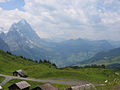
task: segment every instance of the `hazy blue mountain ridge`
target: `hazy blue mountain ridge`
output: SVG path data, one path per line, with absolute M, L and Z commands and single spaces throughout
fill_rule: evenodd
M 108 50 L 113 48 L 111 44 L 104 40 L 93 41 L 89 40 L 81 39 L 71 40 L 73 39 L 60 42 L 48 42 L 43 39 L 40 38 L 32 28 L 28 22 L 25 20 L 23 19 L 17 23 L 14 23 L 10 28 L 8 33 L 6 34 L 2 33 L 1 36 L 3 39 L 8 45 L 9 46 L 12 53 L 17 55 L 24 56 L 28 58 L 30 58 L 34 60 L 44 59 L 50 60 L 52 62 L 58 64 L 56 65 L 60 67 L 63 66 L 70 65 L 74 63 L 86 60 L 92 57 L 97 53 L 101 51 Z
M 112 50 L 103 51 L 98 53 L 94 56 L 86 61 L 87 62 L 84 61 L 79 64 L 109 64 L 120 63 L 120 46 L 119 48 L 111 49 Z

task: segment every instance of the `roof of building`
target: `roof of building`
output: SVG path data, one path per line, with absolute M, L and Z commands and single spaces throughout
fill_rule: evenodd
M 85 89 L 85 90 L 91 87 L 93 87 L 92 84 L 84 84 L 86 85 L 75 86 L 69 87 L 73 90 L 80 90 Z
M 74 89 L 78 89 L 82 87 L 80 86 L 74 86 L 70 88 Z
M 47 84 L 44 84 L 38 87 L 41 88 L 43 90 L 57 90 L 59 89 L 55 87 L 49 83 L 45 83 Z
M 22 89 L 32 86 L 26 82 L 26 81 L 22 81 L 14 84 L 21 89 Z
M 14 72 L 18 72 L 21 76 L 22 74 L 22 76 L 27 75 L 23 70 L 17 70 Z

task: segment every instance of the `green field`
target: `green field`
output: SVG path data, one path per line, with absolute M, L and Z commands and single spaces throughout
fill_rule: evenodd
M 39 64 L 27 59 L 25 59 L 19 56 L 11 55 L 5 52 L 1 51 L 0 52 L 0 74 L 12 75 L 12 73 L 16 70 L 21 69 L 25 71 L 28 75 L 28 76 L 32 78 L 43 79 L 66 79 L 81 80 L 94 83 L 102 83 L 104 84 L 106 79 L 107 81 L 108 79 L 107 87 L 114 88 L 120 81 L 119 82 L 120 76 L 120 72 L 118 71 L 113 70 L 111 69 L 95 68 L 88 68 L 74 69 L 70 68 L 60 69 L 56 69 L 56 67 L 51 64 L 47 63 L 41 63 Z M 10 85 L 8 82 L 8 86 Z M 101 88 L 101 87 L 97 87 L 97 88 Z M 102 88 L 106 88 L 104 87 L 102 87 Z M 115 81 L 116 80 L 118 81 Z

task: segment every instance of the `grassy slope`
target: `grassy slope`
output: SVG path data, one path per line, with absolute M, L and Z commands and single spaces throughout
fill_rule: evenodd
M 108 65 L 116 63 L 120 63 L 120 56 L 116 56 L 118 57 L 115 57 L 111 59 L 105 59 L 98 61 L 93 62 L 92 64 L 103 64 Z
M 87 63 L 85 61 L 86 65 L 88 62 L 88 64 L 92 63 L 90 64 L 106 64 L 107 65 L 116 63 L 120 63 L 120 48 L 116 48 L 111 50 L 101 52 L 96 54 L 96 55 L 87 61 Z
M 21 69 L 25 70 L 30 76 L 34 76 L 33 73 L 34 72 L 35 73 L 39 73 L 37 72 L 42 73 L 40 72 L 44 73 L 51 70 L 55 70 L 55 69 L 52 65 L 48 64 L 38 64 L 33 62 L 29 60 L 26 60 L 20 57 L 12 55 L 10 55 L 2 51 L 0 51 L 0 71 L 3 75 L 4 74 L 12 75 L 12 72 L 16 70 Z
M 12 55 L 10 55 L 2 51 L 0 51 L 0 72 L 1 74 L 5 74 L 12 75 L 12 72 L 18 69 L 23 69 L 26 73 L 27 71 L 28 76 L 34 78 L 44 79 L 61 78 L 76 79 L 92 82 L 100 83 L 104 83 L 105 80 L 108 80 L 110 84 L 108 84 L 112 86 L 115 83 L 113 82 L 115 78 L 119 79 L 120 77 L 116 75 L 115 76 L 115 71 L 114 71 L 110 69 L 105 69 L 93 68 L 89 68 L 73 69 L 69 68 L 63 69 L 57 69 L 53 66 L 49 64 L 40 64 L 32 62 L 33 61 L 26 60 L 20 57 Z M 119 73 L 120 75 L 120 72 L 118 72 Z M 111 84 L 112 82 L 112 85 Z

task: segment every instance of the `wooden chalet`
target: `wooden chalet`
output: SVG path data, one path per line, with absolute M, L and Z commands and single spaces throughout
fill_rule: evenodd
M 49 83 L 45 83 L 47 84 L 44 84 L 40 86 L 36 87 L 30 90 L 57 90 L 59 89 L 55 87 Z
M 10 90 L 30 90 L 30 83 L 29 85 L 26 81 L 22 81 L 17 83 L 16 83 L 8 87 L 9 89 Z
M 23 77 L 27 77 L 27 74 L 22 70 L 15 70 L 17 71 L 13 72 L 13 76 Z

